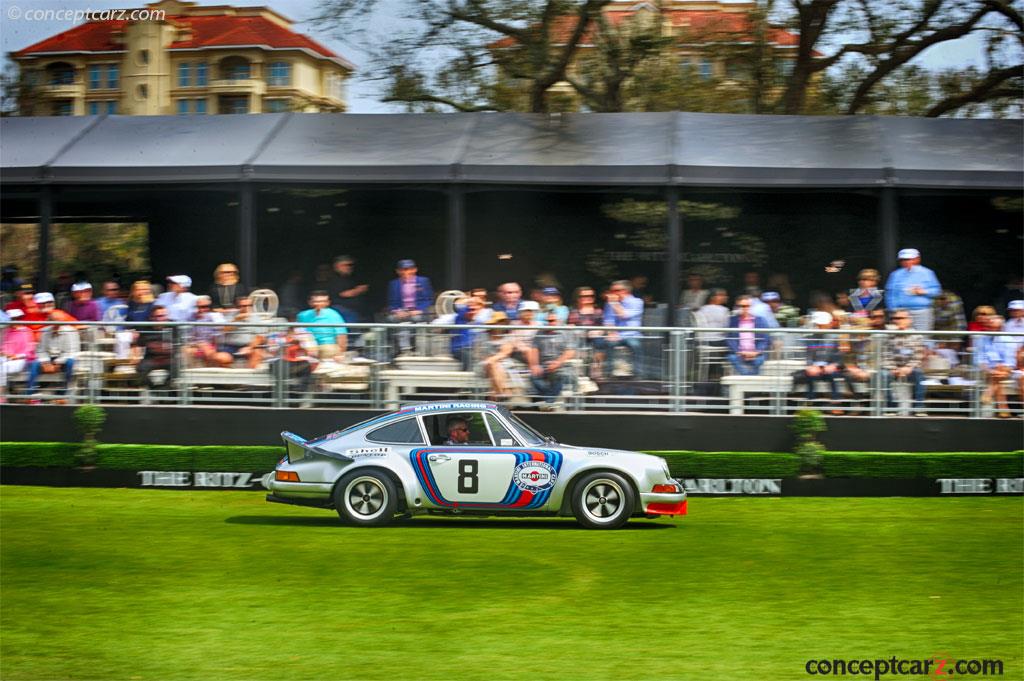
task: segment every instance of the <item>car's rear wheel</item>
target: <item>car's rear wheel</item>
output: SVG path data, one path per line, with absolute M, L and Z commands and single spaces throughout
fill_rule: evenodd
M 393 482 L 386 474 L 375 471 L 359 471 L 347 475 L 336 485 L 334 493 L 334 505 L 339 515 L 346 523 L 363 526 L 378 526 L 386 524 L 392 520 L 397 509 L 398 502 L 397 491 Z
M 585 476 L 575 485 L 572 500 L 572 506 L 575 517 L 582 526 L 592 529 L 613 529 L 621 527 L 628 521 L 635 506 L 635 497 L 632 487 L 621 475 L 610 472 L 597 472 Z

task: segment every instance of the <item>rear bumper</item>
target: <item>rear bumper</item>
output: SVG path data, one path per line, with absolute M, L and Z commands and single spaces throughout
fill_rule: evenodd
M 667 515 L 671 516 L 680 515 L 687 515 L 687 501 L 685 499 L 677 503 L 654 503 L 648 504 L 645 508 L 646 515 Z

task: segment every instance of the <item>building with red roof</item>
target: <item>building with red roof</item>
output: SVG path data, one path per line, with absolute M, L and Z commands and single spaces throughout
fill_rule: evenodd
M 111 113 L 137 115 L 242 113 L 289 111 L 340 112 L 346 111 L 345 82 L 355 70 L 351 62 L 307 36 L 293 30 L 291 20 L 266 7 L 203 6 L 180 0 L 163 0 L 138 9 L 100 11 L 84 23 L 10 54 L 22 71 L 24 85 L 20 108 L 23 115 L 94 115 Z

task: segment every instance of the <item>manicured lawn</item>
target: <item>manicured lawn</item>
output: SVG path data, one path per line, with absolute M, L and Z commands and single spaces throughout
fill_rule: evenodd
M 267 504 L 257 493 L 58 489 L 0 486 L 0 596 L 0 675 L 3 679 L 238 680 L 443 679 L 810 679 L 803 667 L 808 658 L 926 658 L 936 654 L 1005 660 L 1005 679 L 1021 679 L 1024 632 L 1024 509 L 1021 498 L 849 499 L 692 499 L 688 519 L 637 522 L 618 532 L 579 531 L 571 520 L 415 519 L 390 528 L 364 530 L 339 526 L 333 513 Z

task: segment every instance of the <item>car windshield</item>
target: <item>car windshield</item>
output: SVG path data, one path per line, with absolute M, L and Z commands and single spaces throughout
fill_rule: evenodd
M 549 436 L 545 436 L 515 416 L 506 407 L 501 407 L 500 411 L 504 418 L 511 423 L 519 432 L 528 445 L 539 445 L 555 441 Z

